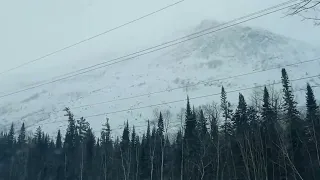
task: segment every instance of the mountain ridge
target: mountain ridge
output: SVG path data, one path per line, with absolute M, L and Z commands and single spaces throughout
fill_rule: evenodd
M 16 96 L 8 97 L 9 102 L 1 102 L 0 113 L 3 125 L 8 126 L 12 122 L 18 125 L 25 122 L 30 131 L 40 125 L 54 135 L 57 128 L 64 129 L 67 121 L 62 122 L 64 118 L 62 110 L 65 106 L 72 107 L 106 101 L 110 101 L 122 98 L 184 86 L 196 84 L 200 81 L 208 81 L 256 70 L 267 69 L 271 67 L 280 67 L 284 65 L 319 57 L 318 48 L 296 40 L 277 35 L 269 31 L 243 26 L 237 26 L 195 39 L 161 51 L 136 58 L 130 61 L 120 63 L 83 75 L 22 93 Z M 263 84 L 280 79 L 280 71 L 272 70 L 275 74 L 268 71 L 253 75 L 229 79 L 222 81 L 216 81 L 202 85 L 162 93 L 106 103 L 94 106 L 74 109 L 75 116 L 84 116 L 106 112 L 114 112 L 118 110 L 134 108 L 180 99 L 184 99 L 187 95 L 194 96 L 219 93 L 222 85 L 231 90 L 243 87 L 250 87 L 256 84 Z M 143 123 L 152 116 L 152 108 L 128 112 L 116 113 L 108 115 L 111 126 L 115 128 L 121 126 L 125 120 L 129 120 L 131 124 Z M 320 65 L 318 61 L 288 68 L 289 78 L 305 77 L 307 72 L 312 75 Z M 88 119 L 94 129 L 98 132 L 106 117 L 97 117 Z M 184 102 L 160 107 L 159 109 L 171 109 L 173 114 L 179 112 L 180 108 L 184 107 Z M 205 20 L 193 28 L 189 31 L 197 31 L 218 22 Z M 219 102 L 219 98 L 215 98 L 195 101 L 196 105 L 208 103 L 212 101 Z M 236 96 L 230 95 L 231 102 L 236 102 Z M 300 88 L 306 83 L 295 83 Z M 320 79 L 314 79 L 313 83 L 317 83 Z M 54 121 L 58 123 L 46 124 Z

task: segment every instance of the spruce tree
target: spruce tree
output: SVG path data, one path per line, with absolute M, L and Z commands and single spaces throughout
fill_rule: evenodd
M 270 100 L 269 93 L 266 87 L 264 87 L 263 101 L 262 110 L 261 114 L 264 121 L 267 122 L 271 121 L 272 119 L 271 113 L 272 109 L 271 110 Z
M 148 179 L 150 176 L 150 167 L 151 169 L 150 158 L 151 140 L 150 123 L 148 119 L 147 126 L 147 130 L 146 134 L 142 139 L 141 149 L 140 164 L 141 169 L 140 172 L 141 176 L 140 174 L 141 179 Z
M 18 138 L 18 146 L 22 147 L 23 146 L 26 144 L 26 131 L 24 123 L 23 123 L 20 129 L 20 132 Z
M 121 141 L 120 154 L 121 155 L 122 167 L 123 179 L 127 180 L 129 179 L 130 171 L 130 165 L 131 167 L 130 160 L 130 137 L 129 126 L 128 121 L 127 121 L 124 128 Z
M 55 146 L 56 144 L 56 149 L 61 149 L 62 147 L 62 138 L 60 129 L 59 129 L 57 134 L 56 141 Z
M 294 94 L 293 96 L 292 89 L 290 83 L 289 78 L 285 69 L 283 67 L 282 72 L 282 79 L 283 91 L 284 95 L 283 97 L 284 101 L 283 108 L 286 113 L 287 122 L 288 121 L 298 121 L 299 117 L 299 113 L 296 108 L 297 103 L 296 102 L 294 99 Z M 289 123 L 290 125 L 290 122 Z
M 207 127 L 207 120 L 204 115 L 202 108 L 200 111 L 199 120 L 198 127 L 199 125 L 198 129 L 201 140 L 202 139 L 206 137 L 208 132 Z
M 241 135 L 247 131 L 249 127 L 249 123 L 247 113 L 247 105 L 245 101 L 244 97 L 240 92 L 239 95 L 239 102 L 234 116 L 233 119 L 234 124 L 236 129 L 236 133 L 239 135 Z
M 130 145 L 130 179 L 135 179 L 138 168 L 137 170 L 137 147 L 139 145 L 135 143 L 137 143 L 136 140 L 137 136 L 135 131 L 135 127 L 133 125 L 132 129 Z
M 77 123 L 76 127 L 77 126 L 80 143 L 81 141 L 82 143 L 86 135 L 89 128 L 89 124 L 82 116 L 78 121 L 77 119 Z
M 129 136 L 130 136 L 129 130 L 129 126 L 128 121 L 126 123 L 123 131 L 121 145 L 122 143 L 122 149 L 124 152 L 128 150 L 129 148 L 129 144 L 130 140 Z
M 181 130 L 180 129 L 177 133 L 177 135 L 175 141 L 173 145 L 174 149 L 173 153 L 175 154 L 173 156 L 174 158 L 173 166 L 176 167 L 172 170 L 174 170 L 174 177 L 177 179 L 181 179 L 181 175 L 183 179 L 183 175 L 184 171 L 183 160 L 184 159 L 183 152 L 183 135 Z
M 40 126 L 36 129 L 36 133 L 34 139 L 35 139 L 35 143 L 40 146 L 42 143 L 42 138 L 43 138 L 42 134 L 42 130 Z
M 187 146 L 191 146 L 190 147 L 193 145 L 192 140 L 193 142 L 196 136 L 195 131 L 196 133 L 196 127 L 197 123 L 195 117 L 195 116 L 192 111 L 191 108 L 189 100 L 189 96 L 188 98 L 187 96 L 186 118 L 185 116 L 185 130 L 184 137 L 186 140 Z
M 291 178 L 295 178 L 298 176 L 302 174 L 304 167 L 304 148 L 303 141 L 302 141 L 305 137 L 304 126 L 302 121 L 300 118 L 299 113 L 296 107 L 297 102 L 294 99 L 294 97 L 288 76 L 286 71 L 283 67 L 282 71 L 282 75 L 283 95 L 284 102 L 283 107 L 283 109 L 285 113 L 285 120 L 288 126 L 287 128 L 288 130 L 289 148 L 289 152 L 290 158 L 292 158 L 293 165 L 296 167 L 296 171 L 294 171 L 292 175 L 293 177 Z M 294 172 L 298 171 L 298 173 Z
M 69 108 L 65 108 L 66 115 L 68 118 L 68 125 L 63 146 L 65 154 L 65 160 L 64 160 L 67 167 L 65 167 L 66 172 L 65 176 L 71 179 L 77 177 L 79 173 L 77 170 L 79 166 L 81 158 L 78 157 L 78 150 L 80 142 L 79 141 L 79 137 L 74 116 L 71 112 Z
M 261 150 L 264 154 L 264 158 L 268 159 L 266 163 L 267 167 L 266 177 L 271 178 L 280 177 L 281 173 L 278 171 L 282 168 L 278 162 L 279 160 L 279 156 L 281 153 L 279 149 L 280 145 L 279 137 L 280 139 L 280 137 L 278 132 L 280 128 L 279 124 L 277 121 L 277 116 L 276 112 L 272 107 L 270 102 L 270 98 L 268 90 L 265 86 L 264 89 L 263 100 L 261 116 L 262 116 L 262 123 L 261 127 L 260 134 L 256 136 L 261 137 L 262 144 Z
M 85 159 L 85 169 L 84 167 L 85 173 L 85 179 L 94 179 L 95 175 L 93 172 L 94 151 L 95 145 L 96 139 L 95 141 L 95 136 L 93 133 L 92 129 L 89 127 L 86 132 L 85 139 L 85 148 L 86 152 Z
M 158 134 L 161 139 L 163 139 L 164 127 L 164 123 L 162 114 L 161 111 L 159 116 L 158 123 L 158 129 L 157 127 Z
M 112 142 L 111 137 L 111 130 L 109 122 L 109 118 L 106 118 L 106 122 L 107 123 L 103 124 L 103 127 L 101 133 L 101 142 L 103 146 L 107 146 L 106 145 L 111 143 Z
M 161 180 L 163 179 L 164 158 L 165 152 L 164 144 L 165 146 L 164 131 L 164 123 L 162 114 L 161 111 L 159 116 L 158 123 L 156 142 L 156 159 L 155 164 L 156 162 L 158 172 L 157 175 L 160 179 Z
M 7 147 L 10 149 L 14 147 L 15 141 L 15 133 L 14 124 L 12 123 L 8 134 L 7 137 Z
M 316 102 L 313 91 L 309 83 L 307 83 L 306 101 L 307 112 L 306 116 L 307 122 L 309 125 L 316 126 L 320 125 L 319 111 L 319 107 Z
M 232 126 L 231 122 L 232 114 L 231 105 L 229 101 L 228 103 L 226 91 L 225 90 L 223 86 L 222 85 L 221 92 L 221 102 L 220 106 L 222 111 L 222 115 L 224 119 L 224 125 L 223 123 L 222 127 L 225 137 L 225 139 L 226 141 L 227 137 L 231 135 Z
M 200 147 L 199 140 L 197 132 L 197 122 L 195 113 L 192 112 L 189 100 L 189 98 L 187 98 L 187 104 L 186 113 L 185 124 L 184 143 L 185 149 L 184 147 L 185 158 L 186 172 L 184 172 L 186 176 L 190 176 L 192 178 L 197 178 L 198 172 L 195 168 L 194 163 L 199 160 L 199 153 Z
M 75 121 L 74 116 L 71 112 L 69 108 L 65 108 L 65 109 L 66 114 L 64 115 L 68 117 L 68 125 L 65 137 L 64 146 L 64 148 L 67 148 L 70 152 L 74 151 L 78 143 L 77 141 L 79 140 L 78 135 L 77 129 Z
M 310 153 L 310 155 L 312 159 L 310 163 L 309 162 L 309 166 L 314 167 L 310 169 L 318 169 L 319 173 L 316 173 L 315 178 L 319 179 L 320 178 L 320 116 L 319 107 L 316 102 L 313 91 L 309 83 L 307 83 L 306 102 L 307 111 L 306 118 L 307 127 L 306 128 L 307 135 L 308 149 Z

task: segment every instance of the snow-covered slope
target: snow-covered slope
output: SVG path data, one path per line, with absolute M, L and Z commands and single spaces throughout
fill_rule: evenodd
M 187 93 L 191 98 L 212 94 L 216 95 L 190 100 L 196 106 L 214 101 L 219 102 L 219 92 L 223 84 L 227 91 L 231 91 L 228 96 L 232 103 L 236 103 L 238 94 L 235 90 L 280 81 L 280 68 L 285 65 L 320 57 L 320 49 L 299 41 L 284 37 L 262 29 L 241 26 L 237 26 L 192 40 L 179 45 L 107 67 L 78 76 L 7 97 L 2 99 L 0 109 L 0 125 L 7 129 L 11 122 L 15 122 L 17 129 L 24 121 L 30 132 L 40 126 L 48 132 L 54 134 L 58 129 L 65 130 L 67 122 L 61 110 L 68 105 L 76 117 L 85 116 L 97 133 L 100 129 L 107 115 L 116 136 L 119 132 L 125 120 L 129 120 L 130 124 L 142 128 L 146 125 L 146 120 L 153 117 L 154 109 L 165 110 L 169 109 L 174 115 L 180 111 L 185 105 L 183 101 L 157 106 L 157 104 L 186 99 Z M 318 60 L 308 63 L 287 67 L 290 79 L 317 75 L 320 64 Z M 184 33 L 193 33 L 211 27 L 219 22 L 207 20 L 202 22 L 196 27 L 189 29 Z M 280 67 L 278 69 L 216 81 L 219 79 L 260 70 L 273 68 L 271 67 Z M 306 80 L 292 82 L 294 89 L 299 89 L 305 86 Z M 297 100 L 303 104 L 304 91 L 297 93 Z M 177 126 L 179 120 L 173 115 L 171 121 L 172 128 Z M 310 80 L 314 86 L 320 81 L 318 77 Z M 248 96 L 253 90 L 245 90 L 241 92 Z M 88 58 L 88 62 L 99 63 Z M 180 89 L 170 90 L 178 87 L 185 87 Z M 91 106 L 85 105 L 99 103 Z M 161 93 L 152 93 L 161 91 Z M 148 108 L 149 105 L 155 105 Z

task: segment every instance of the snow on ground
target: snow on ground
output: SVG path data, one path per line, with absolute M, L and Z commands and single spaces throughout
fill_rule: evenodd
M 237 26 L 217 33 L 201 37 L 176 46 L 107 67 L 78 76 L 6 97 L 1 103 L 0 109 L 1 125 L 8 129 L 12 121 L 18 128 L 23 121 L 31 132 L 39 126 L 54 136 L 58 129 L 65 131 L 67 123 L 67 118 L 63 116 L 63 109 L 68 106 L 77 118 L 83 116 L 87 118 L 95 132 L 99 132 L 107 116 L 110 120 L 110 124 L 115 134 L 120 134 L 124 121 L 128 120 L 130 124 L 137 126 L 138 131 L 145 129 L 146 121 L 154 119 L 154 109 L 172 111 L 170 128 L 179 128 L 180 121 L 176 116 L 185 105 L 184 99 L 189 95 L 193 105 L 197 106 L 215 101 L 219 103 L 221 86 L 224 85 L 228 93 L 228 98 L 233 104 L 237 104 L 238 90 L 266 84 L 279 82 L 281 77 L 281 66 L 320 57 L 320 48 L 261 29 L 241 26 Z M 320 60 L 294 66 L 286 67 L 291 80 L 303 77 L 318 75 Z M 85 57 L 93 64 L 115 58 L 113 54 L 104 55 L 94 54 Z M 183 33 L 190 33 L 205 29 L 217 23 L 216 21 L 205 20 L 195 27 Z M 304 88 L 308 80 L 314 85 L 320 83 L 318 78 L 291 82 L 295 91 Z M 29 84 L 44 82 L 32 79 L 35 76 L 39 76 L 39 72 L 22 75 L 29 78 Z M 302 106 L 304 102 L 304 91 L 296 92 L 298 101 Z M 241 90 L 248 102 L 253 90 Z M 253 71 L 257 71 L 256 73 L 244 76 L 238 76 Z M 263 72 L 257 72 L 274 67 L 279 68 Z M 46 71 L 55 71 L 56 68 L 43 70 L 40 75 Z M 163 105 L 156 105 L 173 101 L 180 101 Z M 18 90 L 27 85 L 19 84 Z M 279 88 L 281 84 L 277 84 L 274 88 Z M 205 97 L 199 98 L 206 95 L 212 95 Z M 97 105 L 85 106 L 89 104 Z M 161 91 L 161 93 L 152 93 Z

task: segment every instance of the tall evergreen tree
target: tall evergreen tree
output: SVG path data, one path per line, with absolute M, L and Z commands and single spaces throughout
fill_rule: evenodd
M 60 129 L 59 128 L 56 139 L 56 143 L 55 144 L 57 149 L 61 149 L 62 147 L 62 138 Z
M 13 148 L 13 147 L 15 143 L 15 133 L 14 124 L 12 123 L 8 134 L 7 137 L 7 146 L 9 149 Z
M 75 178 L 79 176 L 79 166 L 81 158 L 78 157 L 78 148 L 80 143 L 79 141 L 79 137 L 76 124 L 74 117 L 69 108 L 65 108 L 65 110 L 66 114 L 64 115 L 68 117 L 68 125 L 66 133 L 64 142 L 64 146 L 63 146 L 65 154 L 64 159 L 65 166 L 64 168 L 65 178 L 70 179 L 71 179 Z
M 306 121 L 307 125 L 306 130 L 307 135 L 308 149 L 310 153 L 310 161 L 309 166 L 313 167 L 309 169 L 314 169 L 319 171 L 313 172 L 315 179 L 319 179 L 320 177 L 320 125 L 320 114 L 319 107 L 316 102 L 313 91 L 309 83 L 307 83 L 306 102 L 307 111 L 306 116 Z
M 24 123 L 23 123 L 21 127 L 20 132 L 18 138 L 18 145 L 21 147 L 25 145 L 26 143 L 26 131 Z
M 157 129 L 159 137 L 163 139 L 164 127 L 164 123 L 162 114 L 161 111 L 159 116 L 158 123 L 158 128 Z
M 127 121 L 124 128 L 122 136 L 120 151 L 121 155 L 121 161 L 122 167 L 123 179 L 127 180 L 129 179 L 130 171 L 130 165 L 131 167 L 130 160 L 130 137 L 129 126 L 128 121 Z
M 293 171 L 292 174 L 293 178 L 299 177 L 303 176 L 302 173 L 304 170 L 304 163 L 303 141 L 302 141 L 305 137 L 304 130 L 304 126 L 302 121 L 299 115 L 299 113 L 296 107 L 297 102 L 294 99 L 294 97 L 288 76 L 286 71 L 283 67 L 282 72 L 283 97 L 284 100 L 283 109 L 285 113 L 285 119 L 288 126 L 287 128 L 288 130 L 288 138 L 290 143 L 288 152 L 289 150 L 290 157 L 292 160 L 294 168 L 292 167 Z
M 235 114 L 233 118 L 233 121 L 235 125 L 237 134 L 241 134 L 245 132 L 246 132 L 247 128 L 248 130 L 249 125 L 247 113 L 247 105 L 245 101 L 244 97 L 240 92 L 239 95 L 239 101 Z
M 262 145 L 262 151 L 264 154 L 263 158 L 266 159 L 266 165 L 267 169 L 266 176 L 273 179 L 276 177 L 280 177 L 281 173 L 280 175 L 279 169 L 281 169 L 280 163 L 279 161 L 280 153 L 279 148 L 280 146 L 279 137 L 280 139 L 278 131 L 280 130 L 277 120 L 276 112 L 274 110 L 271 106 L 269 93 L 266 87 L 264 87 L 263 102 L 261 116 L 262 114 L 262 124 L 261 131 L 259 137 L 261 137 Z
M 316 102 L 313 91 L 309 83 L 307 83 L 306 101 L 307 112 L 306 117 L 308 124 L 315 126 L 320 125 L 319 111 L 319 107 Z
M 86 120 L 85 118 L 81 117 L 78 121 L 77 119 L 77 123 L 76 127 L 77 126 L 79 138 L 80 142 L 82 142 L 87 134 L 87 132 L 89 128 L 89 124 Z
M 204 115 L 202 108 L 200 111 L 199 118 L 198 129 L 201 140 L 202 139 L 206 137 L 208 132 L 207 125 L 207 120 Z
M 186 118 L 185 116 L 185 130 L 184 137 L 186 145 L 187 151 L 188 156 L 195 156 L 196 152 L 196 145 L 197 147 L 196 140 L 197 136 L 196 133 L 196 128 L 197 124 L 194 113 L 192 112 L 190 104 L 189 97 L 187 97 Z
M 232 116 L 232 111 L 230 102 L 228 102 L 227 97 L 226 91 L 225 90 L 223 86 L 222 85 L 221 92 L 221 102 L 220 106 L 222 111 L 222 115 L 224 119 L 224 123 L 222 127 L 224 131 L 225 138 L 226 138 L 230 135 L 231 135 L 232 126 L 231 122 Z
M 95 176 L 93 166 L 94 162 L 94 150 L 96 139 L 95 141 L 95 136 L 93 133 L 92 129 L 89 126 L 86 132 L 85 141 L 85 148 L 86 152 L 85 159 L 85 166 L 84 171 L 85 169 L 84 177 L 87 177 L 84 179 L 93 180 Z
M 74 151 L 78 143 L 77 141 L 79 140 L 78 137 L 78 133 L 75 121 L 74 116 L 71 112 L 69 108 L 65 108 L 65 109 L 66 114 L 64 115 L 68 117 L 68 125 L 65 137 L 64 146 L 66 148 L 70 150 L 68 151 Z
M 150 171 L 151 166 L 150 162 L 150 158 L 151 140 L 150 123 L 148 119 L 147 126 L 147 130 L 146 134 L 142 139 L 141 149 L 140 164 L 141 169 L 140 171 L 140 175 L 141 179 L 148 179 L 150 176 Z
M 292 92 L 292 89 L 290 83 L 289 78 L 285 69 L 283 67 L 282 72 L 282 79 L 283 91 L 284 95 L 283 97 L 284 101 L 283 108 L 286 113 L 287 119 L 287 120 L 292 121 L 298 121 L 299 117 L 299 113 L 296 107 L 297 104 L 295 100 L 294 101 L 294 96 Z
M 195 162 L 200 159 L 199 158 L 199 146 L 200 148 L 199 140 L 197 132 L 197 122 L 195 113 L 191 109 L 190 103 L 189 100 L 189 96 L 187 99 L 187 104 L 185 122 L 184 142 L 184 146 L 185 162 L 184 160 L 185 166 L 185 175 L 191 177 L 191 179 L 195 179 L 198 178 L 198 171 L 195 166 Z

